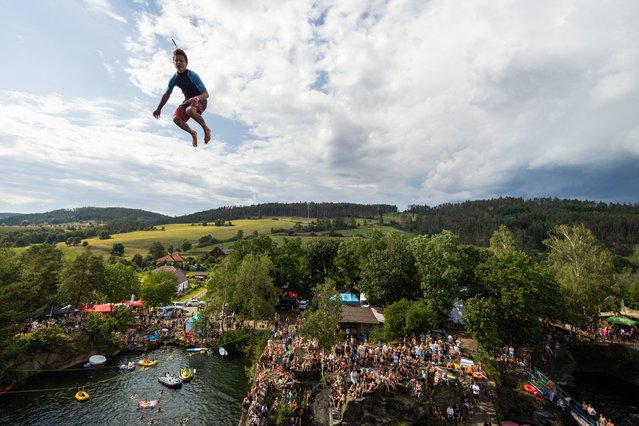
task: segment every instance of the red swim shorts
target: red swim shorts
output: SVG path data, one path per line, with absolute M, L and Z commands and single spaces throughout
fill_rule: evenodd
M 188 121 L 190 117 L 186 111 L 190 103 L 184 102 L 176 109 L 174 113 L 174 117 L 176 116 L 180 118 L 184 121 Z M 200 114 L 206 109 L 207 104 L 206 100 L 200 101 L 194 106 Z

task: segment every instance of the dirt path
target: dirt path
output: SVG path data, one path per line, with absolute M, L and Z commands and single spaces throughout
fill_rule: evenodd
M 203 288 L 194 295 L 193 298 L 200 300 L 207 292 L 207 288 Z

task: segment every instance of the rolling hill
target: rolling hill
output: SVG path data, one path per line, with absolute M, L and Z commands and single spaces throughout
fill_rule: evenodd
M 81 222 L 111 223 L 125 221 L 142 221 L 147 224 L 151 225 L 170 222 L 174 218 L 162 214 L 150 212 L 145 210 L 116 207 L 82 207 L 71 209 L 60 209 L 42 213 L 21 214 L 0 218 L 1 222 L 6 225 L 19 225 L 27 223 L 32 225 L 45 224 L 56 224 Z

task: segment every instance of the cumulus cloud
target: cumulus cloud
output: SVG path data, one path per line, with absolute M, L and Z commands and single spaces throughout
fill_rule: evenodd
M 567 196 L 614 201 L 636 201 L 636 191 L 612 181 L 602 187 L 602 179 L 638 180 L 636 164 L 639 156 L 639 133 L 636 123 L 639 94 L 638 4 L 629 0 L 612 7 L 597 0 L 546 0 L 533 3 L 449 0 L 335 1 L 320 0 L 250 1 L 162 0 L 128 18 L 136 27 L 124 44 L 129 56 L 125 70 L 138 95 L 134 102 L 67 99 L 54 95 L 21 102 L 17 93 L 4 93 L 6 126 L 0 127 L 0 140 L 11 141 L 13 153 L 32 145 L 39 147 L 24 166 L 53 168 L 78 175 L 83 184 L 57 180 L 58 172 L 48 171 L 50 179 L 61 187 L 76 186 L 81 194 L 100 193 L 112 200 L 134 199 L 136 206 L 177 213 L 224 205 L 258 202 L 312 200 L 397 203 L 401 208 L 414 203 L 434 204 L 505 195 L 529 197 Z M 223 140 L 198 150 L 188 149 L 188 136 L 172 125 L 169 116 L 182 97 L 177 88 L 158 123 L 148 117 L 174 71 L 171 61 L 172 39 L 189 53 L 189 67 L 198 73 L 212 94 L 205 117 L 212 124 L 214 115 L 245 124 L 251 135 L 238 145 Z M 103 10 L 112 10 L 107 2 L 92 1 Z M 27 123 L 19 109 L 32 111 Z M 17 209 L 27 196 L 13 198 Z M 119 110 L 133 108 L 123 120 Z M 86 167 L 71 167 L 73 159 Z
M 410 197 L 419 201 L 485 197 L 508 189 L 508 181 L 515 181 L 522 170 L 538 170 L 550 167 L 590 167 L 636 155 L 633 133 L 638 95 L 639 52 L 631 41 L 639 38 L 637 27 L 632 22 L 639 9 L 632 1 L 614 9 L 600 2 L 545 1 L 533 4 L 484 2 L 399 0 L 366 2 L 203 2 L 196 7 L 185 7 L 191 2 L 161 2 L 161 13 L 138 18 L 138 36 L 128 42 L 132 53 L 130 77 L 145 93 L 160 93 L 163 86 L 155 76 L 169 77 L 169 52 L 160 47 L 157 40 L 175 38 L 188 50 L 192 68 L 198 70 L 212 89 L 216 112 L 246 122 L 263 142 L 258 151 L 264 164 L 276 158 L 296 158 L 291 170 L 313 167 L 316 175 L 349 198 L 364 186 L 375 200 Z M 242 154 L 251 155 L 253 143 Z

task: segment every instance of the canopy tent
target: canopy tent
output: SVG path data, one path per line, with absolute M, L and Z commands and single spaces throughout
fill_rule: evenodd
M 44 308 L 42 312 L 38 316 L 38 318 L 55 317 L 53 318 L 69 314 L 74 314 L 80 311 L 69 304 L 67 306 L 60 308 L 53 307 L 51 306 Z
M 96 304 L 91 306 L 84 309 L 83 310 L 84 313 L 93 312 L 108 313 L 113 311 L 118 308 L 114 305 L 115 304 L 109 303 L 105 304 Z
M 121 303 L 123 304 L 134 308 L 137 307 L 143 307 L 144 302 L 142 301 L 144 300 L 139 300 L 135 301 L 125 301 Z
M 347 292 L 345 293 L 340 293 L 339 295 L 339 299 L 341 303 L 347 305 L 358 306 L 360 305 L 360 301 L 358 297 L 351 293 Z M 337 294 L 333 296 L 332 295 L 331 300 L 337 300 L 338 295 Z
M 199 312 L 194 315 L 188 319 L 186 320 L 184 329 L 185 333 L 190 333 L 193 328 L 194 324 L 201 316 Z
M 623 316 L 614 316 L 606 319 L 607 322 L 618 325 L 630 326 L 634 326 L 638 322 Z

